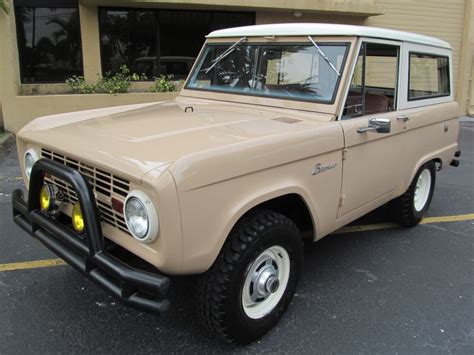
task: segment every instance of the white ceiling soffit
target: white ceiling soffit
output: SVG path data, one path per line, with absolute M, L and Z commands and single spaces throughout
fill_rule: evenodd
M 228 0 L 224 1 L 220 0 L 80 0 L 83 5 L 104 6 L 120 6 L 143 7 L 192 8 L 232 9 L 237 10 L 273 10 L 297 12 L 301 11 L 315 13 L 327 13 L 366 17 L 383 14 L 381 6 L 376 4 L 374 0 L 354 0 L 350 1 L 344 0 Z

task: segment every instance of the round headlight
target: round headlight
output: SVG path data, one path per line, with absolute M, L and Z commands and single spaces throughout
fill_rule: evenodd
M 134 238 L 140 241 L 150 242 L 156 237 L 158 230 L 158 219 L 157 214 L 152 202 L 145 193 L 138 191 L 132 191 L 127 197 L 124 206 L 124 214 L 126 223 L 129 230 Z
M 33 166 L 39 158 L 39 157 L 35 150 L 31 149 L 30 149 L 28 150 L 27 150 L 24 156 L 24 165 L 25 173 L 28 179 L 30 179 L 30 177 Z
M 146 210 L 143 204 L 139 199 L 135 197 L 131 197 L 127 202 L 125 209 L 125 213 L 128 226 L 133 235 L 139 239 L 144 239 L 149 229 L 149 225 L 148 216 Z

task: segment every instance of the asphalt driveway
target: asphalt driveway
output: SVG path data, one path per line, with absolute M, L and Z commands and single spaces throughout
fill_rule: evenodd
M 55 259 L 55 255 L 14 225 L 11 216 L 11 189 L 22 186 L 14 145 L 6 147 L 0 161 L 0 353 L 112 353 L 193 352 L 310 353 L 365 353 L 442 354 L 449 353 L 474 354 L 474 180 L 474 122 L 463 122 L 461 126 L 460 145 L 462 152 L 460 168 L 446 168 L 438 174 L 436 189 L 428 217 L 436 217 L 412 229 L 397 228 L 390 225 L 386 210 L 382 208 L 355 223 L 364 227 L 348 229 L 345 233 L 330 236 L 317 243 L 306 245 L 304 273 L 295 298 L 287 313 L 277 327 L 260 341 L 243 348 L 230 347 L 209 338 L 196 321 L 193 306 L 191 280 L 187 278 L 173 279 L 172 309 L 163 316 L 157 317 L 122 306 L 70 267 L 49 262 L 48 267 L 31 261 Z

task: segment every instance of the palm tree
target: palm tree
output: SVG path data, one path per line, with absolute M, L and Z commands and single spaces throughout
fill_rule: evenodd
M 56 59 L 63 60 L 69 60 L 73 68 L 78 65 L 77 61 L 78 55 L 81 49 L 80 40 L 80 34 L 77 28 L 80 28 L 79 21 L 79 15 L 75 13 L 66 19 L 58 17 L 54 17 L 47 22 L 47 24 L 55 24 L 59 29 L 53 33 L 55 41 L 55 45 L 57 50 Z
M 8 14 L 9 9 L 7 0 L 0 0 L 0 10 L 2 10 L 6 13 Z

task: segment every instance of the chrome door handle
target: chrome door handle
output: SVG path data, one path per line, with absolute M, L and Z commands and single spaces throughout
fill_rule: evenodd
M 368 127 L 363 127 L 357 128 L 357 133 L 362 133 L 374 131 L 377 131 L 378 127 L 379 126 L 370 126 Z
M 406 115 L 401 115 L 403 116 L 399 116 L 398 115 L 397 120 L 400 121 L 406 122 L 410 120 L 410 118 Z
M 357 128 L 357 133 L 374 132 L 387 134 L 391 132 L 391 120 L 386 118 L 373 118 L 368 120 L 370 121 L 369 122 L 368 127 L 361 127 Z

